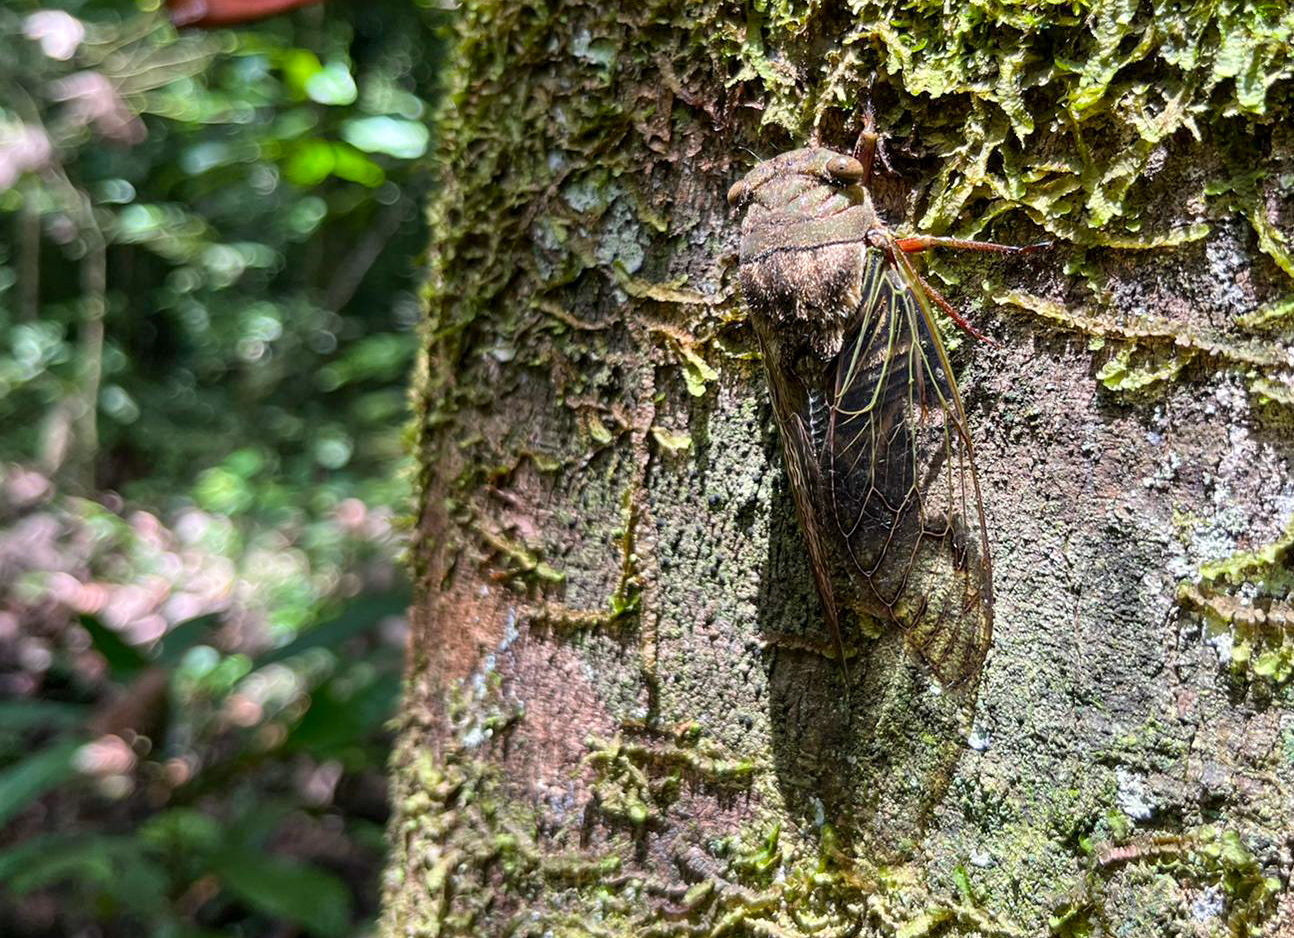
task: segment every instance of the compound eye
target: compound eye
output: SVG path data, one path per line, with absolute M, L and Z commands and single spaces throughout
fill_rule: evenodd
M 839 155 L 831 158 L 827 163 L 825 168 L 827 173 L 838 180 L 846 182 L 855 182 L 863 179 L 865 172 L 861 162 L 852 157 Z
M 727 196 L 727 200 L 730 205 L 736 206 L 744 199 L 746 192 L 746 186 L 744 180 L 740 180 L 732 185 L 728 191 Z

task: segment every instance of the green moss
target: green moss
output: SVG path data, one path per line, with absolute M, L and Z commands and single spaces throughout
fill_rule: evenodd
M 743 880 L 750 880 L 765 885 L 776 874 L 778 866 L 784 861 L 784 853 L 780 845 L 781 823 L 774 823 L 765 836 L 748 849 L 735 852 L 731 862 L 732 867 Z
M 619 581 L 603 608 L 585 609 L 573 609 L 559 602 L 544 602 L 527 617 L 532 624 L 565 633 L 618 626 L 639 612 L 642 598 L 638 555 L 635 549 L 639 512 L 632 488 L 622 496 L 622 527 L 617 533 L 621 548 Z
M 718 111 L 720 86 L 739 87 L 759 100 L 762 134 L 798 141 L 838 120 L 855 120 L 874 72 L 882 128 L 896 137 L 912 135 L 937 163 L 915 220 L 924 231 L 972 234 L 1006 212 L 1021 211 L 1058 238 L 1085 246 L 1160 247 L 1204 236 L 1207 224 L 1161 232 L 1138 192 L 1158 147 L 1180 130 L 1209 140 L 1224 161 L 1241 167 L 1230 182 L 1201 188 L 1251 220 L 1262 248 L 1287 272 L 1294 273 L 1285 239 L 1262 209 L 1262 174 L 1251 167 L 1255 128 L 1273 121 L 1294 66 L 1288 47 L 1294 14 L 1277 6 L 1207 0 L 1104 0 L 1081 9 L 1039 0 L 1003 3 L 853 2 L 846 16 L 824 2 L 755 2 L 742 11 L 717 3 L 652 3 L 614 17 L 594 6 L 482 2 L 464 4 L 452 21 L 450 68 L 438 123 L 445 162 L 429 217 L 435 249 L 429 256 L 427 345 L 415 391 L 419 450 L 487 385 L 454 380 L 470 347 L 525 348 L 531 365 L 580 357 L 590 335 L 577 328 L 538 343 L 518 341 L 539 310 L 570 309 L 571 299 L 608 276 L 636 301 L 704 305 L 715 300 L 677 285 L 677 279 L 632 275 L 640 265 L 655 273 L 654 254 L 680 236 L 668 198 L 641 185 L 678 133 L 701 139 L 707 125 L 694 116 Z M 1120 367 L 1104 376 L 1117 387 L 1140 387 L 1174 373 L 1189 355 L 1144 367 Z M 700 396 L 717 375 L 698 347 L 676 348 L 689 392 Z M 675 94 L 664 112 L 658 94 L 663 48 L 671 48 L 666 82 Z M 686 435 L 660 427 L 657 442 L 669 452 L 681 449 Z M 1288 388 L 1264 376 L 1263 393 L 1278 400 Z M 610 431 L 589 427 L 600 446 L 614 441 Z M 820 36 L 834 40 L 824 64 Z M 525 304 L 501 301 L 520 292 Z
M 1117 879 L 1147 874 L 1167 875 L 1173 884 L 1198 890 L 1213 886 L 1225 899 L 1220 923 L 1228 935 L 1240 937 L 1263 934 L 1263 924 L 1273 912 L 1283 887 L 1278 879 L 1266 876 L 1237 831 L 1203 826 L 1181 834 L 1145 836 L 1122 846 L 1105 848 L 1095 859 L 1081 888 L 1063 902 L 1051 919 L 1051 933 L 1063 936 L 1078 936 L 1098 933 L 1095 928 L 1103 921 L 1102 909 L 1106 893 Z
M 1294 320 L 1294 296 L 1287 296 L 1263 305 L 1251 313 L 1237 319 L 1237 325 L 1243 329 L 1253 331 L 1267 331 L 1286 324 L 1289 320 Z
M 1229 659 L 1232 670 L 1239 674 L 1251 674 L 1280 685 L 1294 677 L 1294 568 L 1291 558 L 1294 547 L 1294 525 L 1293 521 L 1280 539 L 1255 551 L 1238 553 L 1224 560 L 1203 565 L 1195 579 L 1178 584 L 1178 603 L 1184 610 L 1201 618 L 1205 626 L 1216 635 L 1227 634 L 1231 638 Z
M 388 877 L 382 927 L 384 935 L 477 935 L 479 925 L 504 895 L 569 894 L 596 901 L 604 883 L 616 875 L 622 862 L 619 855 L 556 849 L 539 841 L 536 815 L 531 807 L 508 790 L 496 764 L 481 747 L 490 734 L 478 732 L 481 726 L 493 726 L 496 733 L 522 717 L 501 698 L 497 685 L 488 682 L 483 690 L 461 685 L 448 693 L 449 718 L 456 732 L 436 754 L 420 747 L 417 733 L 405 731 L 392 758 L 397 791 L 392 794 L 399 809 L 390 831 L 394 862 Z M 420 885 L 408 886 L 410 876 Z
M 816 100 L 819 109 L 860 101 L 873 49 L 887 80 L 902 90 L 897 113 L 883 115 L 883 127 L 916 127 L 922 138 L 934 141 L 942 166 L 928 194 L 921 227 L 938 233 L 956 224 L 973 202 L 979 218 L 995 216 L 1008 204 L 1022 209 L 1054 235 L 1083 245 L 1106 244 L 1140 228 L 1146 211 L 1134 194 L 1159 145 L 1182 130 L 1197 138 L 1223 123 L 1244 127 L 1273 120 L 1273 100 L 1294 71 L 1289 39 L 1294 29 L 1294 13 L 1278 5 L 1150 0 L 1104 0 L 1079 7 L 1041 2 L 947 4 L 921 0 L 898 9 L 885 2 L 851 3 L 852 25 L 839 39 L 852 54 L 851 67 L 837 68 Z M 771 107 L 764 120 L 783 123 L 784 108 Z M 802 122 L 782 124 L 795 133 Z
M 1096 349 L 1104 348 L 1107 340 L 1114 340 L 1107 359 L 1097 372 L 1096 378 L 1110 390 L 1131 393 L 1142 391 L 1174 378 L 1195 359 L 1209 360 L 1215 367 L 1235 370 L 1247 378 L 1254 393 L 1269 397 L 1285 386 L 1282 376 L 1288 368 L 1286 351 L 1279 342 L 1239 341 L 1224 335 L 1203 332 L 1146 316 L 1129 317 L 1110 312 L 1068 308 L 1056 302 L 1018 291 L 1001 291 L 992 298 L 998 305 L 1027 311 L 1037 319 L 1099 340 Z
M 732 758 L 703 734 L 696 724 L 686 724 L 664 734 L 643 724 L 625 724 L 630 737 L 607 740 L 594 737 L 587 741 L 589 753 L 585 761 L 595 772 L 595 802 L 600 813 L 609 818 L 639 828 L 649 821 L 661 821 L 686 785 L 723 789 L 749 789 L 757 767 L 751 762 Z
M 558 584 L 564 581 L 564 575 L 536 557 L 532 551 L 508 538 L 477 523 L 476 530 L 481 541 L 504 561 L 504 575 L 508 577 L 517 577 L 543 584 Z

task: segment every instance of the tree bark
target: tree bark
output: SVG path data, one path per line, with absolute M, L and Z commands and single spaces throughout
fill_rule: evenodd
M 419 589 L 394 783 L 384 935 L 561 935 L 1290 934 L 1294 912 L 1288 889 L 1294 840 L 1294 608 L 1290 257 L 1284 236 L 1294 218 L 1294 135 L 1289 130 L 1291 61 L 1274 38 L 1294 14 L 1152 2 L 995 11 L 972 5 L 642 3 L 637 6 L 470 0 L 452 15 L 432 230 L 424 355 L 414 389 L 419 505 L 411 554 Z M 789 494 L 757 350 L 734 288 L 738 227 L 723 193 L 761 157 L 819 139 L 847 153 L 870 93 L 889 144 L 873 191 L 897 228 L 1021 243 L 1052 237 L 1057 247 L 1041 259 L 931 258 L 927 275 L 999 345 L 948 338 L 971 425 L 994 562 L 996 639 L 971 689 L 943 690 L 888 625 L 846 617 L 849 675 L 834 658 Z

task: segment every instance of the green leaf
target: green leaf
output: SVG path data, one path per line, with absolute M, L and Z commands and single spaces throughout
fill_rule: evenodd
M 15 894 L 23 894 L 63 880 L 74 878 L 84 882 L 102 882 L 112 875 L 114 863 L 124 847 L 129 848 L 128 838 L 88 835 L 52 834 L 24 842 L 0 855 L 0 877 Z
M 156 660 L 158 664 L 167 666 L 177 664 L 187 651 L 201 642 L 219 624 L 221 617 L 219 613 L 211 613 L 182 622 L 170 629 L 163 638 L 161 648 Z
M 385 179 L 385 174 L 381 167 L 353 147 L 347 144 L 336 144 L 317 139 L 301 141 L 292 151 L 285 166 L 285 172 L 289 180 L 298 185 L 305 187 L 318 185 L 331 175 L 373 188 L 380 186 Z
M 350 932 L 351 910 L 350 893 L 343 881 L 319 868 L 254 852 L 229 850 L 217 856 L 211 868 L 232 894 L 248 907 L 273 918 L 295 923 L 317 938 L 340 938 Z
M 323 140 L 312 139 L 303 141 L 293 149 L 283 170 L 290 181 L 300 186 L 307 187 L 318 185 L 332 173 L 335 163 L 334 151 L 332 145 Z
M 154 915 L 166 907 L 169 876 L 166 869 L 148 854 L 139 840 L 131 836 L 105 836 L 80 832 L 34 838 L 0 855 L 0 879 L 13 894 L 20 895 L 55 884 L 68 883 L 84 898 L 81 903 L 109 913 L 124 909 L 139 915 Z
M 342 758 L 350 754 L 363 754 L 362 746 L 370 736 L 397 713 L 401 683 L 395 674 L 379 678 L 359 688 L 350 687 L 354 682 L 354 674 L 347 673 L 339 680 L 330 681 L 312 692 L 310 706 L 285 741 L 285 749 L 309 752 L 319 759 Z
M 346 122 L 341 131 L 343 139 L 359 149 L 371 153 L 381 153 L 400 159 L 416 159 L 426 152 L 430 135 L 426 126 L 419 122 L 383 116 L 356 119 Z
M 289 89 L 298 96 L 305 96 L 307 83 L 311 77 L 323 69 L 322 64 L 314 52 L 304 49 L 292 49 L 285 53 L 280 62 L 280 66 Z
M 160 852 L 169 852 L 187 860 L 195 856 L 204 856 L 216 850 L 222 842 L 225 832 L 218 821 L 195 809 L 182 807 L 165 810 L 145 820 L 134 834 L 141 844 Z
M 305 82 L 304 89 L 307 96 L 317 103 L 333 106 L 343 106 L 353 104 L 358 94 L 356 84 L 347 67 L 341 63 L 333 62 L 310 75 Z
M 308 630 L 286 645 L 268 652 L 255 660 L 254 665 L 258 668 L 290 658 L 316 647 L 338 648 L 347 640 L 371 629 L 382 619 L 388 616 L 402 614 L 408 610 L 410 595 L 405 588 L 382 593 L 361 595 L 347 605 L 338 616 Z
M 11 766 L 0 774 L 0 826 L 6 822 L 33 801 L 49 790 L 59 785 L 76 774 L 73 759 L 76 752 L 81 747 L 81 740 L 76 738 L 64 738 Z
M 333 144 L 334 165 L 331 173 L 339 178 L 355 182 L 370 188 L 376 188 L 385 181 L 385 174 L 380 166 L 351 146 L 344 144 Z
M 34 727 L 56 727 L 66 729 L 81 723 L 89 712 L 89 708 L 83 705 L 30 699 L 0 703 L 0 726 L 9 733 Z
M 79 617 L 81 626 L 89 633 L 93 647 L 106 661 L 113 679 L 119 682 L 127 680 L 150 665 L 149 659 L 140 651 L 127 643 L 113 630 L 104 625 L 94 616 L 83 614 Z

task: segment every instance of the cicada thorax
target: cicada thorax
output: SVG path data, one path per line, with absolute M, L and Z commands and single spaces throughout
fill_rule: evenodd
M 846 606 L 903 627 L 911 644 L 945 683 L 957 683 L 979 668 L 991 634 L 991 578 L 982 511 L 962 406 L 927 302 L 897 254 L 892 235 L 877 216 L 847 157 L 825 150 L 801 150 L 761 164 L 731 190 L 729 199 L 749 205 L 743 224 L 740 276 L 743 294 L 762 347 L 793 494 L 829 623 L 840 642 L 837 606 Z

